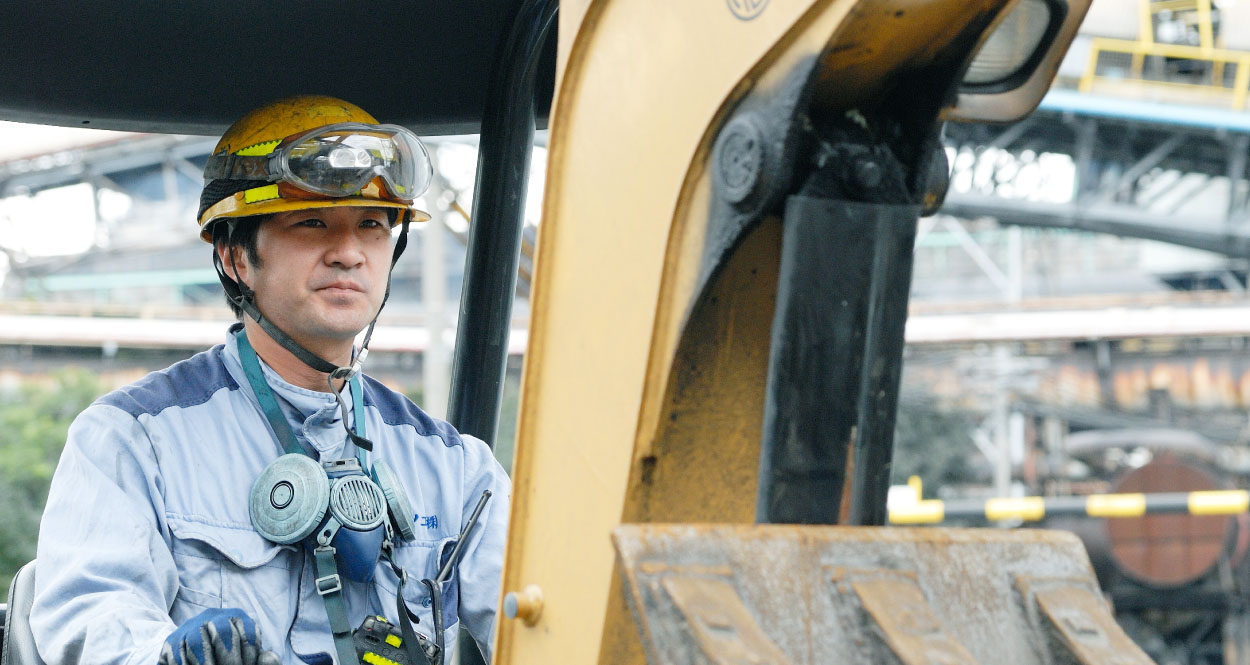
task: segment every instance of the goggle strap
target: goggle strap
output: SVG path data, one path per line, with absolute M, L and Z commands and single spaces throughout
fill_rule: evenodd
M 281 179 L 280 175 L 273 174 L 269 168 L 270 155 L 246 155 L 229 154 L 225 155 L 213 155 L 209 157 L 204 170 L 205 181 L 219 179 L 277 181 Z

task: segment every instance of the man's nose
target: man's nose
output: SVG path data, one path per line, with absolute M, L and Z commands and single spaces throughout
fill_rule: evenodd
M 362 241 L 348 228 L 332 234 L 329 239 L 330 243 L 325 255 L 326 264 L 348 268 L 356 267 L 362 264 L 365 259 Z

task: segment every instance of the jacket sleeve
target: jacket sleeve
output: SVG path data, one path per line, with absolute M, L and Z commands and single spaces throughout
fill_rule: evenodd
M 178 577 L 167 539 L 162 482 L 148 434 L 138 420 L 118 408 L 97 404 L 84 411 L 71 425 L 66 444 L 52 482 L 39 533 L 37 549 L 36 594 L 31 614 L 31 625 L 41 658 L 48 663 L 76 663 L 80 665 L 155 665 L 165 637 L 176 628 L 168 614 L 178 589 Z
M 458 572 L 460 587 L 460 618 L 474 637 L 487 661 L 491 660 L 500 596 L 501 577 L 510 508 L 511 481 L 487 445 L 479 439 L 462 434 L 465 458 L 464 497 L 461 525 L 466 524 L 484 490 L 490 490 L 492 495 L 482 512 L 477 525 L 467 539 Z

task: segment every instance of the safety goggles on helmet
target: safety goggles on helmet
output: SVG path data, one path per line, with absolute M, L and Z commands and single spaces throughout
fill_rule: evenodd
M 292 136 L 279 142 L 246 148 L 234 154 L 210 156 L 205 168 L 205 179 L 257 180 L 288 183 L 308 192 L 329 197 L 354 196 L 376 178 L 381 178 L 388 193 L 397 200 L 412 201 L 425 192 L 432 178 L 432 167 L 428 152 L 418 137 L 408 129 L 395 125 L 377 125 L 349 122 L 328 125 Z

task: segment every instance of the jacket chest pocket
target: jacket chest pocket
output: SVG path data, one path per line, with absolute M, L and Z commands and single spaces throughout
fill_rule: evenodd
M 276 545 L 265 540 L 254 531 L 188 522 L 171 522 L 172 554 L 180 576 L 178 594 L 170 613 L 173 620 L 179 624 L 206 608 L 239 608 L 263 623 L 279 624 L 291 616 L 298 598 L 297 568 L 300 560 L 293 548 Z M 266 616 L 274 621 L 265 621 Z
M 404 587 L 404 599 L 409 609 L 420 617 L 421 625 L 416 629 L 428 635 L 432 629 L 433 599 L 429 589 L 421 580 L 426 579 L 434 580 L 438 573 L 441 561 L 445 561 L 455 546 L 455 538 L 449 538 L 431 543 L 405 544 L 396 548 L 394 552 L 395 562 L 406 571 L 408 580 Z M 398 621 L 396 598 L 399 578 L 387 563 L 381 562 L 376 572 L 375 579 L 382 607 L 389 621 Z M 438 585 L 441 598 L 445 630 L 458 622 L 459 586 L 454 570 L 447 580 Z

